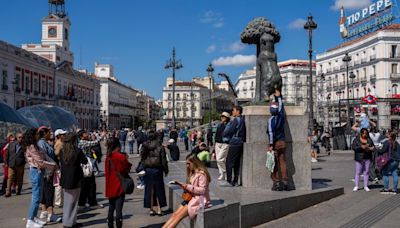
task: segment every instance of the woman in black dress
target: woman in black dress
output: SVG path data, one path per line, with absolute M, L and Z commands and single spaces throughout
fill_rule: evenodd
M 154 131 L 150 131 L 148 135 L 149 140 L 143 143 L 143 148 L 141 156 L 141 160 L 144 165 L 146 173 L 144 180 L 145 184 L 144 203 L 144 208 L 150 208 L 150 215 L 152 216 L 157 215 L 162 216 L 163 214 L 161 208 L 167 206 L 165 193 L 163 175 L 168 175 L 168 167 L 165 150 L 163 146 L 160 142 L 158 134 Z M 155 206 L 157 207 L 157 212 L 152 208 Z

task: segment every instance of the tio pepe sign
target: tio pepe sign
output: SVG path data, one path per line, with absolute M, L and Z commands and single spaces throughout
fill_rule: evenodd
M 375 3 L 373 3 L 369 6 L 347 17 L 347 26 L 351 26 L 376 14 L 392 6 L 392 1 L 390 0 L 380 0 Z
M 339 22 L 340 30 L 342 38 L 349 38 L 366 32 L 371 31 L 386 23 L 393 21 L 395 18 L 392 12 L 392 0 L 379 0 L 373 3 L 368 6 L 346 17 L 344 14 L 344 7 L 341 8 L 341 16 Z

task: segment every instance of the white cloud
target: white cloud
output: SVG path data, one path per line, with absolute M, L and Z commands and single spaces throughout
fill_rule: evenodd
M 359 9 L 363 7 L 367 6 L 372 3 L 372 0 L 335 0 L 334 6 L 333 4 L 331 7 L 331 9 L 335 10 L 339 10 L 342 6 L 346 9 L 344 10 L 350 10 Z
M 256 61 L 256 56 L 254 55 L 243 55 L 239 54 L 234 56 L 221 57 L 212 61 L 212 64 L 216 66 L 240 66 L 251 65 L 255 65 Z
M 215 28 L 220 28 L 224 26 L 224 20 L 221 15 L 220 13 L 215 12 L 211 10 L 209 10 L 202 15 L 200 19 L 201 22 L 206 24 L 210 24 Z
M 216 45 L 213 44 L 211 45 L 208 47 L 207 46 L 206 53 L 211 53 L 215 51 L 216 49 Z
M 234 53 L 242 51 L 244 48 L 245 50 L 246 44 L 245 46 L 242 42 L 241 44 L 241 41 L 237 41 L 235 42 L 230 44 L 228 48 L 226 49 L 229 51 Z
M 289 24 L 288 27 L 291 29 L 303 29 L 304 27 L 305 22 L 306 24 L 306 20 L 301 18 L 298 18 L 296 19 Z

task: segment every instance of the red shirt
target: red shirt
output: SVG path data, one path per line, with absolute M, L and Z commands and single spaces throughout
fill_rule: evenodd
M 113 152 L 112 152 L 111 156 L 107 156 L 105 162 L 105 170 L 106 186 L 105 196 L 108 198 L 114 198 L 119 196 L 123 194 L 123 190 L 116 172 L 120 172 L 123 175 L 128 175 L 132 165 L 127 159 L 126 154 L 121 153 L 119 152 L 121 151 L 117 150 Z M 112 161 L 112 165 L 110 164 L 110 160 Z

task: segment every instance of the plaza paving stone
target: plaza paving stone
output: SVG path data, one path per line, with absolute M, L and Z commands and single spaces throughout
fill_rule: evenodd
M 371 186 L 371 192 L 352 192 L 354 171 L 353 155 L 351 151 L 336 151 L 330 157 L 323 153 L 320 157 L 320 162 L 314 163 L 312 167 L 313 187 L 318 188 L 329 186 L 345 186 L 345 194 L 333 199 L 298 212 L 259 226 L 257 227 L 340 227 L 368 213 L 380 204 L 393 197 L 399 196 L 383 195 L 379 194 L 380 185 L 375 185 Z M 29 175 L 25 175 L 23 191 L 21 196 L 13 196 L 9 198 L 0 197 L 0 228 L 17 227 L 25 227 L 25 219 L 30 203 L 31 192 L 29 179 Z M 167 211 L 166 215 L 162 217 L 150 217 L 148 214 L 148 209 L 143 208 L 143 190 L 135 189 L 134 194 L 127 196 L 123 211 L 124 219 L 124 227 L 159 227 L 167 220 L 170 215 L 171 211 Z M 85 212 L 78 215 L 78 222 L 82 222 L 85 227 L 106 227 L 106 219 L 108 207 L 108 202 L 104 195 L 104 177 L 97 177 L 96 180 L 99 203 L 105 204 L 105 208 Z M 400 227 L 396 219 L 400 209 L 398 204 L 396 207 L 373 223 L 370 227 Z M 129 161 L 133 162 L 135 167 L 140 158 L 131 156 Z M 62 224 L 52 224 L 47 227 L 62 227 Z M 181 161 L 187 153 L 184 152 L 181 155 Z M 104 165 L 102 162 L 99 169 L 104 170 Z M 0 179 L 2 179 L 3 171 L 1 168 L 0 175 Z M 61 213 L 61 209 L 56 209 L 56 213 Z M 134 178 L 137 174 L 131 173 Z

